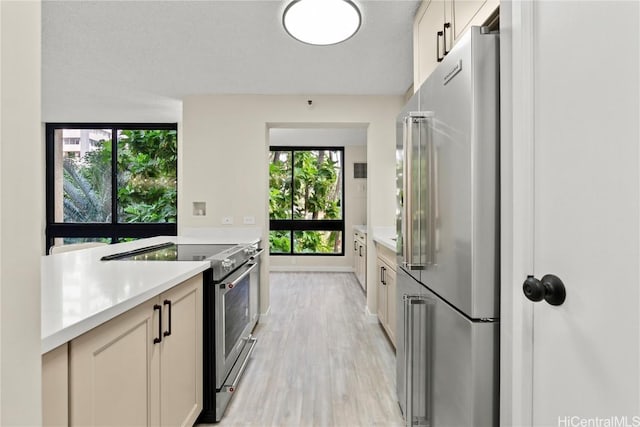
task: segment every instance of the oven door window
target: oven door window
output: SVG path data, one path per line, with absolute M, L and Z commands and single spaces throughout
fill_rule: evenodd
M 249 322 L 249 303 L 250 281 L 250 275 L 247 276 L 237 283 L 232 290 L 228 291 L 224 296 L 224 322 L 225 332 L 224 336 L 225 342 L 225 358 L 226 360 L 240 338 L 246 326 Z

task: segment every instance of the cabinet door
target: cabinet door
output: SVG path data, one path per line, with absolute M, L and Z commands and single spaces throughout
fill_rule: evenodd
M 161 426 L 178 426 L 193 425 L 202 408 L 202 291 L 203 282 L 202 275 L 198 275 L 164 293 L 160 297 L 160 302 L 163 306 L 163 326 L 165 331 L 161 345 L 160 374 L 160 392 Z M 165 334 L 170 331 L 170 335 Z
M 453 20 L 452 25 L 453 29 L 454 43 L 459 39 L 470 26 L 475 25 L 482 25 L 491 15 L 499 5 L 499 0 L 452 0 L 452 12 Z M 447 45 L 448 49 L 451 46 Z
M 365 244 L 359 243 L 359 279 L 362 287 L 366 292 L 366 265 L 367 253 Z
M 153 342 L 158 333 L 159 316 L 154 314 L 154 306 L 159 300 L 154 298 L 90 331 L 73 340 L 70 344 L 69 374 L 70 378 L 70 426 L 112 426 L 135 425 L 139 426 L 158 425 L 159 403 L 159 359 L 160 345 Z
M 386 268 L 384 262 L 378 258 L 376 264 L 377 278 L 376 284 L 377 290 L 377 311 L 378 317 L 383 326 L 386 326 L 387 322 L 387 291 L 386 286 L 383 281 L 383 274 L 384 276 L 383 268 Z
M 363 242 L 363 240 L 359 233 L 355 232 L 354 235 L 354 269 L 356 277 L 358 281 L 362 288 L 366 291 L 366 246 Z
M 358 277 L 359 259 L 358 251 L 359 243 L 357 238 L 357 234 L 355 231 L 353 234 L 353 245 L 354 249 L 353 256 L 353 260 L 354 270 L 356 274 Z
M 356 242 L 356 249 L 357 251 L 355 255 L 355 266 L 356 276 L 359 283 L 361 283 L 362 266 L 360 253 L 361 249 L 360 248 L 361 246 L 359 242 Z
M 354 255 L 354 268 L 356 277 L 358 281 L 359 282 L 360 282 L 361 276 L 361 266 L 360 249 L 360 245 L 359 241 L 355 240 L 354 243 L 355 252 Z
M 414 91 L 416 91 L 424 81 L 438 65 L 437 57 L 438 49 L 442 58 L 443 52 L 443 37 L 438 37 L 437 32 L 443 30 L 445 17 L 445 0 L 429 0 L 418 12 L 414 26 Z
M 42 356 L 42 415 L 44 427 L 63 426 L 69 425 L 69 421 L 68 410 L 69 406 L 68 399 L 68 381 L 69 377 L 68 372 L 68 346 L 66 343 Z
M 397 298 L 396 291 L 397 293 L 396 280 L 396 273 L 392 268 L 388 268 L 385 273 L 385 279 L 387 291 L 387 330 L 390 338 L 395 348 L 396 344 L 397 318 Z

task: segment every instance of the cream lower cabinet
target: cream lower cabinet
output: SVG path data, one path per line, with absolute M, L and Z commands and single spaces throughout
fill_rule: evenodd
M 366 272 L 367 268 L 366 265 L 367 253 L 366 238 L 367 238 L 366 234 L 359 231 L 354 231 L 354 269 L 356 277 L 362 289 L 366 292 L 367 288 Z
M 379 320 L 393 345 L 396 346 L 397 309 L 396 305 L 397 297 L 395 257 L 395 253 L 382 245 L 376 243 L 377 256 L 376 261 L 377 279 L 376 283 L 377 291 L 377 313 Z
M 43 427 L 64 426 L 68 426 L 69 422 L 68 409 L 68 344 L 66 343 L 42 355 L 42 407 Z
M 171 301 L 171 335 L 163 338 L 160 355 L 160 424 L 164 426 L 192 426 L 202 409 L 202 327 L 203 323 L 202 314 L 202 294 L 203 280 L 200 274 L 196 279 L 168 291 L 160 297 L 163 304 L 167 301 Z
M 101 425 L 172 426 L 192 426 L 202 407 L 202 275 L 198 275 L 71 341 L 69 348 L 69 424 L 73 426 Z

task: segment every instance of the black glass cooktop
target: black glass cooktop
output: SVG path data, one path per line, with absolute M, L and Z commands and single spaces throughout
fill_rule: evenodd
M 169 242 L 161 244 L 103 257 L 102 260 L 157 261 L 201 261 L 209 258 L 217 254 L 236 246 L 232 244 L 177 244 Z

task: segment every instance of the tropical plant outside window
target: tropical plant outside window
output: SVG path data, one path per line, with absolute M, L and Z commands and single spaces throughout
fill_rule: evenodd
M 343 211 L 343 148 L 328 148 L 271 147 L 269 168 L 270 174 L 270 195 L 269 202 L 270 224 L 270 254 L 292 255 L 311 254 L 343 255 L 344 216 Z
M 162 234 L 176 235 L 177 203 L 177 133 L 175 124 L 127 125 L 99 125 L 79 124 L 67 125 L 47 124 L 47 246 L 56 243 L 73 243 L 85 241 L 119 241 Z

